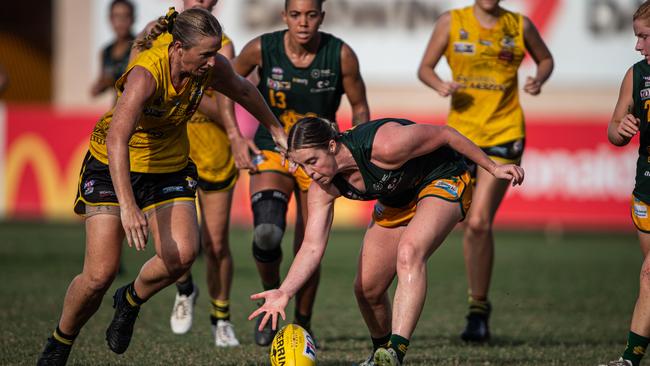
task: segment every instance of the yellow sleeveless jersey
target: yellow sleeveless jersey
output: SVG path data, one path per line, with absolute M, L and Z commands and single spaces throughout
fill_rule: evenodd
M 519 103 L 517 71 L 525 54 L 523 31 L 523 17 L 519 14 L 507 11 L 503 11 L 494 27 L 490 29 L 483 28 L 473 14 L 472 6 L 452 11 L 449 40 L 445 55 L 452 71 L 454 81 L 461 83 L 465 86 L 452 95 L 448 124 L 453 127 L 481 147 L 493 146 L 518 139 L 523 138 L 525 133 L 523 112 Z
M 156 82 L 156 90 L 153 95 L 146 103 L 129 142 L 130 169 L 134 172 L 147 173 L 167 173 L 181 170 L 188 164 L 189 144 L 187 134 L 186 123 L 197 109 L 210 76 L 210 72 L 200 77 L 192 77 L 178 92 L 174 88 L 171 81 L 170 66 L 167 46 L 159 46 L 141 52 L 129 66 L 127 70 L 116 83 L 118 101 L 121 96 L 128 75 L 134 67 L 141 67 L 145 69 L 152 75 Z M 96 125 L 91 136 L 90 151 L 93 156 L 104 164 L 108 164 L 106 144 L 106 138 L 114 113 L 114 107 L 104 115 Z
M 230 148 L 230 142 L 225 131 L 221 126 L 210 120 L 208 116 L 196 109 L 196 111 L 188 122 L 187 129 L 188 135 L 190 142 L 190 157 L 197 166 L 199 177 L 201 180 L 213 183 L 219 183 L 229 179 L 238 173 Z M 168 46 L 173 40 L 172 36 L 169 32 L 164 32 L 153 41 L 153 46 Z M 230 43 L 232 41 L 224 34 L 222 37 L 222 47 Z M 211 97 L 212 92 L 209 89 L 205 94 Z

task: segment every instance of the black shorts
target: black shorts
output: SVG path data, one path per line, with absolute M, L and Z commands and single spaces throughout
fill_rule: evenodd
M 181 171 L 169 173 L 144 173 L 130 172 L 130 179 L 137 205 L 144 211 L 148 210 L 173 201 L 195 201 L 198 176 L 195 164 L 190 159 L 188 163 Z M 87 206 L 119 206 L 116 194 L 112 182 L 108 166 L 99 161 L 88 152 L 85 157 L 81 169 L 74 209 L 75 214 L 85 215 Z
M 231 190 L 234 186 L 238 177 L 238 174 L 234 174 L 222 181 L 218 182 L 212 182 L 202 179 L 199 176 L 198 183 L 198 187 L 202 190 L 206 192 L 223 192 Z
M 525 138 L 516 140 L 498 145 L 487 147 L 480 147 L 491 159 L 501 163 L 520 164 L 523 154 L 525 143 Z M 467 164 L 472 178 L 476 178 L 476 173 L 477 165 L 472 161 L 467 158 L 464 158 Z

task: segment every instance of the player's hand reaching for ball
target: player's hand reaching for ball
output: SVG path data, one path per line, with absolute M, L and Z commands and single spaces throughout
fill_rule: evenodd
M 277 329 L 278 321 L 278 313 L 284 321 L 286 318 L 285 309 L 290 298 L 286 293 L 279 289 L 275 289 L 251 295 L 250 300 L 264 300 L 264 304 L 249 315 L 248 320 L 251 320 L 264 313 L 263 319 L 260 323 L 258 330 L 262 331 L 269 319 L 272 321 L 272 328 L 273 330 Z

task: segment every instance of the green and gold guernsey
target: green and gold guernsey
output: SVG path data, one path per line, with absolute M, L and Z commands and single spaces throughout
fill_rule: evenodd
M 461 175 L 467 168 L 463 158 L 452 149 L 446 146 L 424 155 L 409 160 L 396 170 L 387 170 L 379 167 L 371 162 L 372 147 L 376 132 L 383 125 L 390 122 L 395 122 L 405 126 L 415 123 L 405 119 L 395 119 L 387 118 L 368 122 L 347 131 L 340 136 L 338 141 L 343 144 L 350 150 L 363 178 L 366 190 L 362 192 L 351 185 L 339 174 L 334 177 L 333 182 L 340 194 L 347 198 L 355 200 L 370 200 L 377 199 L 386 206 L 399 208 L 407 205 L 415 199 L 419 191 L 434 180 Z
M 300 119 L 304 117 L 320 117 L 335 122 L 337 110 L 339 106 L 343 92 L 340 60 L 341 49 L 343 42 L 339 39 L 329 34 L 320 32 L 321 38 L 317 53 L 309 66 L 303 68 L 295 67 L 286 54 L 284 44 L 284 37 L 286 30 L 261 35 L 262 63 L 258 88 L 273 112 L 288 133 L 289 129 Z M 270 134 L 266 128 L 260 125 L 256 132 L 254 141 L 259 148 L 265 150 L 275 150 L 275 144 Z
M 650 131 L 647 130 L 650 123 L 650 116 L 648 112 L 650 105 L 650 67 L 644 59 L 633 66 L 633 89 L 634 115 L 640 119 L 640 143 L 638 152 L 639 156 L 637 162 L 635 187 L 633 192 L 634 196 L 646 203 L 650 203 Z

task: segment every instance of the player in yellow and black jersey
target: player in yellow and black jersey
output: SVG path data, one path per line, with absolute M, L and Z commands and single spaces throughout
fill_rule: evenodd
M 207 87 L 211 87 L 238 102 L 272 130 L 274 137 L 283 148 L 287 142 L 284 131 L 254 86 L 235 74 L 228 60 L 219 54 L 222 33 L 220 24 L 210 13 L 202 9 L 189 9 L 180 14 L 172 10 L 160 20 L 173 36 L 173 42 L 167 46 L 150 48 L 141 52 L 116 84 L 118 98 L 116 105 L 99 120 L 91 134 L 89 151 L 82 166 L 74 211 L 85 217 L 86 239 L 86 254 L 82 273 L 74 278 L 67 290 L 61 317 L 39 360 L 38 365 L 64 365 L 67 361 L 74 339 L 88 320 L 96 311 L 117 273 L 123 238 L 138 250 L 143 250 L 150 235 L 156 252 L 143 266 L 134 281 L 118 289 L 113 297 L 115 313 L 106 333 L 107 346 L 118 355 L 127 350 L 141 305 L 159 291 L 172 283 L 189 269 L 198 251 L 198 226 L 194 201 L 197 182 L 196 167 L 190 159 L 186 123 L 195 112 Z M 219 105 L 227 106 L 226 98 L 219 98 Z M 139 41 L 136 46 L 144 47 Z
M 216 107 L 216 91 L 207 89 L 200 105 L 188 122 L 187 129 L 190 145 L 190 157 L 197 167 L 198 173 L 198 200 L 201 217 L 201 241 L 206 259 L 206 270 L 210 303 L 210 318 L 215 345 L 219 347 L 234 346 L 239 345 L 230 318 L 230 292 L 233 276 L 233 260 L 229 247 L 229 218 L 234 188 L 238 175 L 238 168 L 252 168 L 248 159 L 248 141 L 242 137 L 234 118 L 222 117 Z M 194 308 L 198 294 L 198 288 L 194 283 L 190 270 L 176 282 L 177 292 L 170 319 L 171 330 L 176 334 L 184 334 L 189 331 L 193 323 Z M 186 9 L 197 7 L 212 12 L 218 0 L 184 0 L 183 5 Z M 234 46 L 230 38 L 223 34 L 219 53 L 231 60 L 235 55 Z M 164 32 L 151 42 L 153 46 L 168 45 L 172 40 L 171 34 Z M 151 22 L 138 38 L 143 38 L 157 23 Z M 134 51 L 132 57 L 138 52 Z
M 418 71 L 419 79 L 444 97 L 451 96 L 451 107 L 448 118 L 448 125 L 455 128 L 484 150 L 491 158 L 504 163 L 520 163 L 525 140 L 523 112 L 519 102 L 517 71 L 527 50 L 537 64 L 536 76 L 527 78 L 522 90 L 532 95 L 537 95 L 552 72 L 553 58 L 534 25 L 527 17 L 509 11 L 499 6 L 500 0 L 476 0 L 473 6 L 452 10 L 439 17 Z M 464 252 L 469 288 L 469 310 L 467 325 L 461 336 L 462 340 L 482 342 L 489 339 L 488 321 L 491 309 L 488 297 L 494 254 L 494 244 L 492 226 L 495 214 L 507 190 L 507 182 L 496 180 L 483 169 L 474 167 L 475 188 L 472 206 L 465 223 Z M 452 81 L 443 81 L 434 70 L 444 54 L 452 72 Z

